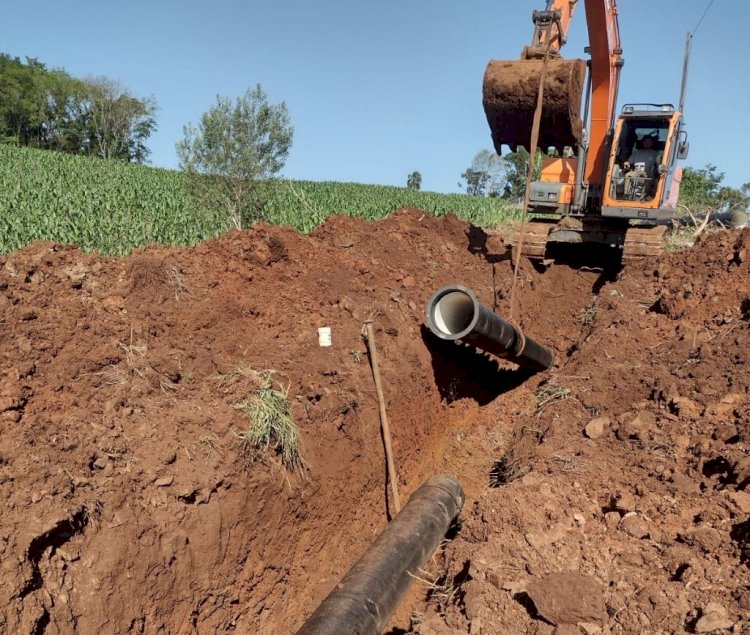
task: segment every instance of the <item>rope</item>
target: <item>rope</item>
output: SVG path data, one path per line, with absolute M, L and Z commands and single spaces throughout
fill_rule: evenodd
M 510 301 L 510 322 L 516 327 L 522 338 L 525 346 L 525 338 L 519 327 L 520 321 L 517 310 L 517 281 L 519 277 L 519 268 L 524 239 L 525 229 L 531 186 L 533 180 L 535 159 L 537 150 L 544 94 L 544 84 L 547 71 L 551 42 L 548 26 L 547 45 L 544 56 L 538 91 L 537 100 L 532 126 L 529 153 L 529 163 L 519 236 L 516 251 Z

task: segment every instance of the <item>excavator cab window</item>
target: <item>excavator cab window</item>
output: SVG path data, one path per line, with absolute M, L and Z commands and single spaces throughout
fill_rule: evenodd
M 651 118 L 642 119 L 634 118 L 625 122 L 621 129 L 615 157 L 615 163 L 612 168 L 611 197 L 623 201 L 651 201 L 655 194 L 660 176 L 658 167 L 663 161 L 663 154 L 669 131 L 669 121 Z

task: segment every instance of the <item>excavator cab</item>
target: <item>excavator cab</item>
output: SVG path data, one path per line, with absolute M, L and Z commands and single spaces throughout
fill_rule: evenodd
M 603 191 L 602 216 L 644 220 L 657 222 L 669 219 L 674 213 L 681 177 L 681 170 L 677 165 L 677 159 L 685 157 L 687 148 L 681 114 L 670 104 L 627 104 L 616 122 Z

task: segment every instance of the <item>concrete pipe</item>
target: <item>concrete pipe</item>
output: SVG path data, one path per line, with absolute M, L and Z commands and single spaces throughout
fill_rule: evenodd
M 550 368 L 554 362 L 554 356 L 551 350 L 541 345 L 533 339 L 526 337 L 514 326 L 479 303 L 474 293 L 466 287 L 456 284 L 443 287 L 433 294 L 427 306 L 427 323 L 431 331 L 438 337 L 445 340 L 460 340 L 502 358 L 507 358 L 531 370 L 540 371 Z

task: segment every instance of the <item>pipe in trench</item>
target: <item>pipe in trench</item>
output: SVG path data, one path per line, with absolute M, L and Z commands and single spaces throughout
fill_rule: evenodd
M 345 633 L 360 635 L 379 635 L 387 625 L 388 621 L 413 581 L 414 577 L 440 543 L 452 523 L 458 515 L 464 503 L 464 492 L 459 482 L 449 475 L 435 475 L 426 481 L 412 496 L 408 502 L 305 623 L 296 635 L 338 635 Z
M 554 353 L 548 348 L 543 346 L 531 338 L 525 336 L 514 326 L 479 303 L 474 293 L 466 287 L 452 283 L 441 288 L 434 293 L 428 302 L 426 314 L 428 326 L 435 335 L 444 340 L 460 340 L 497 356 L 508 359 L 520 365 L 535 371 L 544 371 L 554 364 Z

